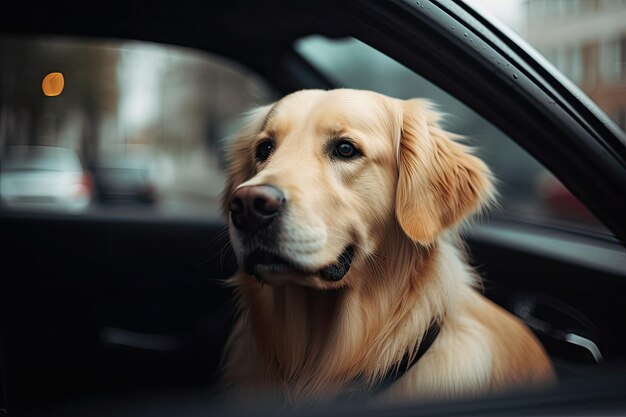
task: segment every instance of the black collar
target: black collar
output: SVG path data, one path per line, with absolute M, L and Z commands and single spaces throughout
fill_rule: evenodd
M 403 376 L 419 361 L 432 345 L 439 333 L 440 329 L 439 323 L 434 322 L 420 341 L 416 351 L 412 352 L 406 352 L 400 362 L 391 366 L 388 370 L 373 386 L 367 388 L 361 387 L 353 387 L 347 391 L 340 395 L 340 399 L 354 399 L 358 397 L 370 397 L 379 393 L 388 388 L 396 382 Z

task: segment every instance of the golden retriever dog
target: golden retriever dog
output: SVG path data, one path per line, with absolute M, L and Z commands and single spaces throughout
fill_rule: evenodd
M 229 222 L 230 239 L 241 269 L 228 282 L 236 287 L 239 315 L 224 353 L 224 382 L 241 393 L 270 392 L 289 405 L 323 403 L 344 398 L 374 398 L 392 403 L 405 400 L 451 398 L 548 383 L 553 377 L 553 368 L 544 350 L 524 324 L 479 293 L 479 278 L 467 263 L 458 232 L 459 225 L 493 201 L 494 192 L 490 171 L 456 136 L 440 128 L 439 115 L 425 99 L 398 100 L 368 90 L 301 90 L 250 113 L 241 132 L 228 143 L 228 179 L 221 204 Z

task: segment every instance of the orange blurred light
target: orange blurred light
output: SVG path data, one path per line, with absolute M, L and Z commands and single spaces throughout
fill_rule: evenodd
M 64 88 L 64 77 L 62 73 L 58 72 L 52 72 L 45 76 L 42 82 L 42 87 L 43 91 L 46 96 L 57 96 L 61 94 Z

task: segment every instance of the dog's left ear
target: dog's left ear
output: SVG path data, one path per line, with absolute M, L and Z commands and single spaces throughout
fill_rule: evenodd
M 480 159 L 472 155 L 469 148 L 455 141 L 455 135 L 444 131 L 439 125 L 440 114 L 431 109 L 430 103 L 425 100 L 414 99 L 402 102 L 402 129 L 399 147 L 399 176 L 396 194 L 396 217 L 405 233 L 414 241 L 426 245 L 432 243 L 441 232 L 457 224 L 479 209 L 492 198 L 494 194 L 490 171 Z

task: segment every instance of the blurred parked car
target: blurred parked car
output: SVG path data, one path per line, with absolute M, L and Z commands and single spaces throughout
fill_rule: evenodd
M 6 208 L 57 210 L 70 211 L 84 211 L 89 205 L 92 198 L 92 182 L 90 176 L 84 169 L 77 154 L 73 149 L 49 146 L 34 146 L 20 145 L 9 147 L 5 157 L 2 162 L 0 173 L 0 191 L 1 205 Z
M 94 169 L 94 176 L 98 197 L 101 202 L 123 201 L 128 202 L 139 202 L 152 204 L 157 201 L 157 195 L 150 164 L 151 160 L 148 155 L 141 153 L 114 152 L 107 154 L 101 158 Z

